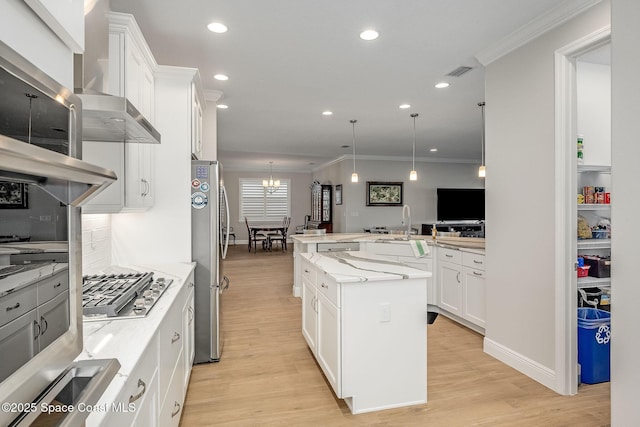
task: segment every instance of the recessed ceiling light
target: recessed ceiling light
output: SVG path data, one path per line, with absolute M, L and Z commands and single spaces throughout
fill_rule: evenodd
M 226 75 L 222 74 L 216 74 L 215 76 L 214 74 L 214 79 L 222 81 L 225 81 L 229 79 L 230 78 Z
M 409 104 L 402 104 L 398 107 L 401 109 L 407 109 L 411 107 L 411 105 Z
M 213 23 L 208 24 L 207 28 L 212 32 L 217 33 L 223 33 L 227 32 L 228 28 L 224 24 L 216 22 L 211 22 Z
M 445 88 L 450 86 L 450 84 L 446 82 L 440 82 L 435 85 L 436 88 Z
M 360 33 L 360 37 L 361 39 L 369 41 L 378 38 L 379 34 L 377 31 L 373 30 L 366 30 Z
M 228 105 L 224 104 L 217 104 L 217 108 L 222 109 L 227 109 L 229 108 Z
M 333 114 L 333 112 L 331 111 L 324 111 L 323 110 L 322 115 L 329 116 Z
M 439 150 L 436 148 L 431 148 L 430 151 L 432 152 L 436 152 Z

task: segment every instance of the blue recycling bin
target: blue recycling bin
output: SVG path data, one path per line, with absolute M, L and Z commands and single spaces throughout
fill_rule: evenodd
M 581 380 L 583 383 L 592 384 L 610 381 L 610 341 L 611 337 L 610 316 L 610 312 L 593 308 L 578 308 L 578 362 L 581 368 Z

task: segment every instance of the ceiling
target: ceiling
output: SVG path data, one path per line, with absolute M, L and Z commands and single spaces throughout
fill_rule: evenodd
M 566 3 L 560 0 L 256 0 L 110 0 L 111 10 L 133 14 L 159 64 L 199 68 L 204 89 L 223 91 L 219 104 L 229 105 L 227 110 L 218 109 L 218 157 L 227 169 L 267 171 L 272 160 L 274 171 L 310 171 L 321 164 L 352 153 L 352 118 L 357 120 L 355 127 L 357 156 L 411 158 L 413 129 L 410 113 L 419 113 L 416 122 L 416 161 L 450 159 L 479 160 L 481 153 L 481 111 L 477 103 L 484 100 L 484 69 L 474 56 L 495 44 L 534 19 Z M 221 35 L 207 31 L 207 24 L 214 21 L 225 23 L 229 30 Z M 369 28 L 375 28 L 381 36 L 373 41 L 360 40 L 359 33 Z M 461 65 L 473 68 L 459 77 L 446 76 Z M 447 89 L 435 89 L 434 84 L 442 80 L 451 83 Z M 228 81 L 214 80 L 213 74 L 228 74 Z M 411 109 L 398 109 L 402 103 L 411 104 Z M 326 109 L 334 113 L 330 116 L 321 115 Z

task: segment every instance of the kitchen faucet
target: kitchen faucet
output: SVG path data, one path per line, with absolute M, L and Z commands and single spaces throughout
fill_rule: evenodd
M 406 225 L 407 226 L 406 235 L 408 241 L 410 239 L 411 231 L 411 218 L 410 209 L 409 205 L 405 204 L 402 209 L 402 225 Z

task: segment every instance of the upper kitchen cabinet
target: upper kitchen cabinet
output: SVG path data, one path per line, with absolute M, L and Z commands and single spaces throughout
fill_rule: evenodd
M 126 97 L 150 122 L 154 124 L 154 74 L 157 64 L 133 16 L 128 14 L 110 12 L 108 16 L 109 24 L 109 54 L 108 77 L 108 92 L 113 95 Z
M 191 83 L 191 98 L 192 114 L 191 137 L 191 148 L 193 156 L 198 159 L 203 159 L 203 113 L 202 90 L 196 82 Z

